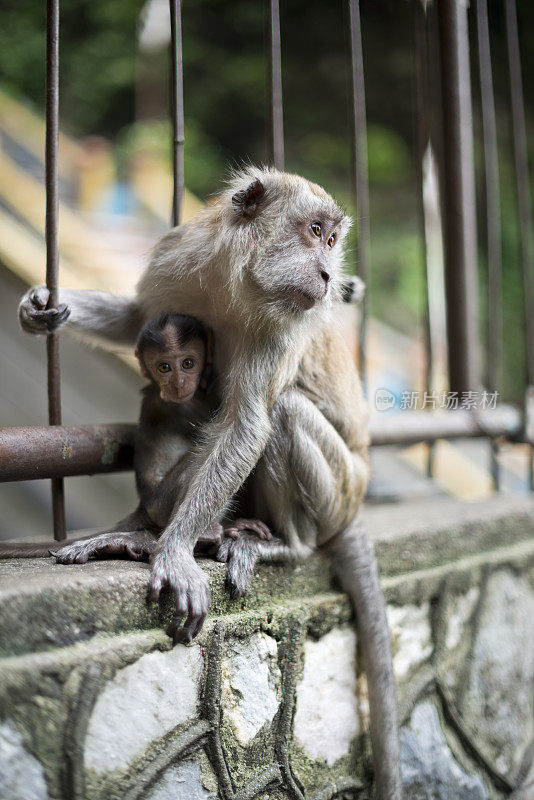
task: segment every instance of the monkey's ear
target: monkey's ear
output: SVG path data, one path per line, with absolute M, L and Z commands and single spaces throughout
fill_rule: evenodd
M 252 220 L 258 214 L 261 209 L 261 204 L 265 196 L 265 187 L 258 178 L 245 189 L 234 194 L 232 198 L 232 204 L 235 211 L 238 215 Z

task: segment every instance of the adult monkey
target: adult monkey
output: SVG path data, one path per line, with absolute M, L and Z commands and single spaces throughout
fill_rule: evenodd
M 133 300 L 90 291 L 61 291 L 59 308 L 46 311 L 47 292 L 42 286 L 29 291 L 21 302 L 19 315 L 23 329 L 40 334 L 65 324 L 83 337 L 132 346 L 142 322 L 168 310 L 194 315 L 214 331 L 215 364 L 221 383 L 222 405 L 215 419 L 206 426 L 203 443 L 190 454 L 187 495 L 175 505 L 153 561 L 150 586 L 153 599 L 167 586 L 175 595 L 174 641 L 188 641 L 200 630 L 209 606 L 208 578 L 191 555 L 197 538 L 224 509 L 256 465 L 259 500 L 256 514 L 272 523 L 286 543 L 269 546 L 262 555 L 304 557 L 319 545 L 328 545 L 342 584 L 354 603 L 368 684 L 377 793 L 379 800 L 397 800 L 401 797 L 395 688 L 385 607 L 372 549 L 357 515 L 366 489 L 368 432 L 360 383 L 353 361 L 333 321 L 332 304 L 341 288 L 342 243 L 350 222 L 331 197 L 320 187 L 300 177 L 272 170 L 249 168 L 235 174 L 225 191 L 206 205 L 192 221 L 170 231 L 157 244 Z M 232 547 L 229 553 L 229 573 L 235 575 Z M 158 508 L 148 510 L 157 521 Z

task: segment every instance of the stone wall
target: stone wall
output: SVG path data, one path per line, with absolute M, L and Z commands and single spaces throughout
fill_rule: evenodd
M 259 800 L 352 798 L 369 797 L 373 787 L 365 677 L 359 666 L 357 640 L 348 601 L 331 584 L 328 562 L 317 556 L 299 568 L 260 566 L 249 598 L 232 602 L 224 587 L 224 566 L 205 561 L 213 592 L 212 614 L 195 644 L 171 648 L 163 630 L 171 607 L 153 608 L 145 603 L 148 566 L 114 561 L 66 567 L 44 559 L 1 563 L 0 644 L 0 800 Z M 400 701 L 402 762 L 406 799 L 479 800 L 510 797 L 531 800 L 534 796 L 534 504 L 500 499 L 481 507 L 445 501 L 368 510 L 367 521 L 374 538 L 387 599 Z

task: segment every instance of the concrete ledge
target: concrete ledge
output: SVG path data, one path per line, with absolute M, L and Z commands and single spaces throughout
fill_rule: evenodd
M 47 559 L 0 562 L 0 798 L 9 800 L 193 800 L 288 800 L 353 800 L 370 797 L 372 769 L 369 746 L 366 677 L 359 670 L 350 604 L 331 582 L 329 561 L 318 553 L 300 567 L 258 566 L 249 598 L 232 602 L 224 586 L 225 566 L 207 560 L 201 563 L 210 576 L 213 599 L 210 617 L 193 645 L 172 647 L 163 630 L 171 611 L 170 604 L 150 608 L 145 601 L 149 565 L 114 560 L 62 567 Z M 514 798 L 529 800 L 534 750 L 534 502 L 501 496 L 483 505 L 444 500 L 369 508 L 364 514 L 377 552 L 386 597 L 400 701 L 402 761 L 405 796 L 471 800 L 502 800 L 515 790 Z
M 112 633 L 165 627 L 170 617 L 170 601 L 157 606 L 146 604 L 149 565 L 123 561 L 93 561 L 83 565 L 58 565 L 51 558 L 0 561 L 0 655 L 15 655 L 69 645 L 100 633 Z M 483 504 L 473 504 L 446 499 L 430 502 L 395 504 L 365 510 L 365 520 L 374 544 L 385 589 L 394 594 L 402 584 L 409 591 L 417 578 L 419 596 L 422 590 L 421 581 L 427 571 L 437 570 L 439 580 L 451 563 L 473 557 L 484 563 L 493 552 L 525 543 L 519 550 L 521 557 L 526 557 L 534 545 L 534 501 L 499 497 Z M 225 587 L 225 566 L 206 559 L 201 564 L 210 576 L 212 596 L 211 616 L 216 617 L 309 598 L 335 591 L 331 580 L 329 559 L 316 553 L 305 564 L 297 566 L 259 565 L 248 597 L 232 601 Z

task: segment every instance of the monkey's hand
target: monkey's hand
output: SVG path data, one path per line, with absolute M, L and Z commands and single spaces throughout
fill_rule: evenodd
M 46 334 L 58 330 L 67 320 L 70 314 L 70 310 L 66 304 L 59 304 L 57 308 L 46 308 L 49 297 L 49 291 L 43 284 L 31 288 L 23 297 L 19 306 L 19 321 L 22 328 L 25 332 L 33 334 Z
M 184 548 L 163 548 L 154 557 L 152 563 L 152 572 L 149 585 L 149 601 L 158 601 L 162 589 L 170 589 L 174 596 L 176 611 L 166 633 L 173 639 L 173 644 L 190 642 L 200 632 L 209 609 L 210 601 L 210 592 L 208 576 L 197 564 L 189 551 Z
M 247 531 L 256 534 L 260 539 L 269 541 L 273 539 L 272 533 L 267 525 L 258 519 L 247 519 L 239 518 L 226 527 L 224 529 L 224 536 L 229 537 L 233 539 L 237 539 L 242 531 Z
M 294 556 L 290 548 L 279 539 L 270 535 L 269 540 L 262 540 L 254 533 L 243 533 L 236 539 L 226 538 L 217 552 L 216 560 L 227 564 L 227 573 L 226 582 L 232 597 L 236 599 L 244 596 L 249 589 L 254 573 L 255 566 L 258 560 L 285 563 L 295 561 Z

